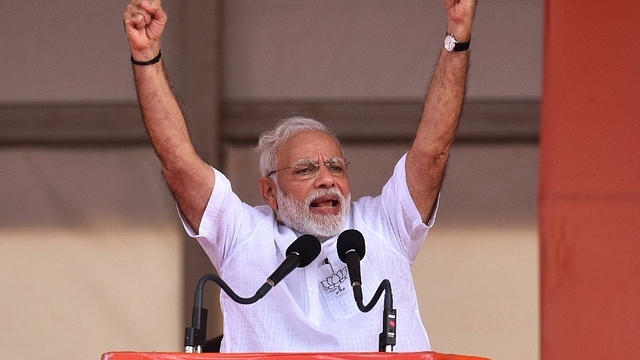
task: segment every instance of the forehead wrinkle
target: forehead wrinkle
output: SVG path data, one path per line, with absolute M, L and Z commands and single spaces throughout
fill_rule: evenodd
M 324 132 L 318 131 L 304 131 L 293 136 L 284 142 L 277 151 L 277 161 L 280 166 L 289 166 L 293 163 L 303 159 L 312 159 L 319 161 L 329 156 L 334 157 L 338 157 L 342 156 L 342 149 L 339 143 L 330 135 Z

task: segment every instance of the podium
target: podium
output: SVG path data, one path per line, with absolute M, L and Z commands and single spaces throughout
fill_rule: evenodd
M 292 360 L 296 359 L 329 360 L 362 360 L 366 359 L 383 360 L 491 360 L 487 358 L 430 352 L 392 353 L 380 352 L 364 353 L 366 352 L 342 353 L 231 353 L 203 353 L 195 354 L 183 353 L 155 352 L 110 352 L 102 355 L 102 360 L 260 360 L 264 359 L 271 360 Z

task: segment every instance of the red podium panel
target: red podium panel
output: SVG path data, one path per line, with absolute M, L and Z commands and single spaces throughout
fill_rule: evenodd
M 430 352 L 394 353 L 377 352 L 371 353 L 259 353 L 204 353 L 198 354 L 157 352 L 110 352 L 102 355 L 102 360 L 237 360 L 259 360 L 263 359 L 274 360 L 310 359 L 321 360 L 362 360 L 366 359 L 383 360 L 389 359 L 398 360 L 491 360 L 487 358 Z

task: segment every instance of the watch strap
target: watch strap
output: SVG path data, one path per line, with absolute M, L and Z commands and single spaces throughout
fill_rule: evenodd
M 465 51 L 469 49 L 470 45 L 470 41 L 468 41 L 463 43 L 459 42 L 456 42 L 454 47 L 453 51 L 457 52 L 461 51 Z

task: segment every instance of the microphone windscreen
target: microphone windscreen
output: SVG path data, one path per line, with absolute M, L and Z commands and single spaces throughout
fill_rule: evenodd
M 304 267 L 308 265 L 320 254 L 321 250 L 321 245 L 319 240 L 314 235 L 305 234 L 296 239 L 286 250 L 286 255 L 287 257 L 293 252 L 297 253 L 300 257 L 300 262 L 298 267 Z
M 338 255 L 341 261 L 346 263 L 346 254 L 351 250 L 355 250 L 361 261 L 365 254 L 365 243 L 363 235 L 357 230 L 353 229 L 349 229 L 342 232 L 339 236 L 337 240 L 337 247 Z

